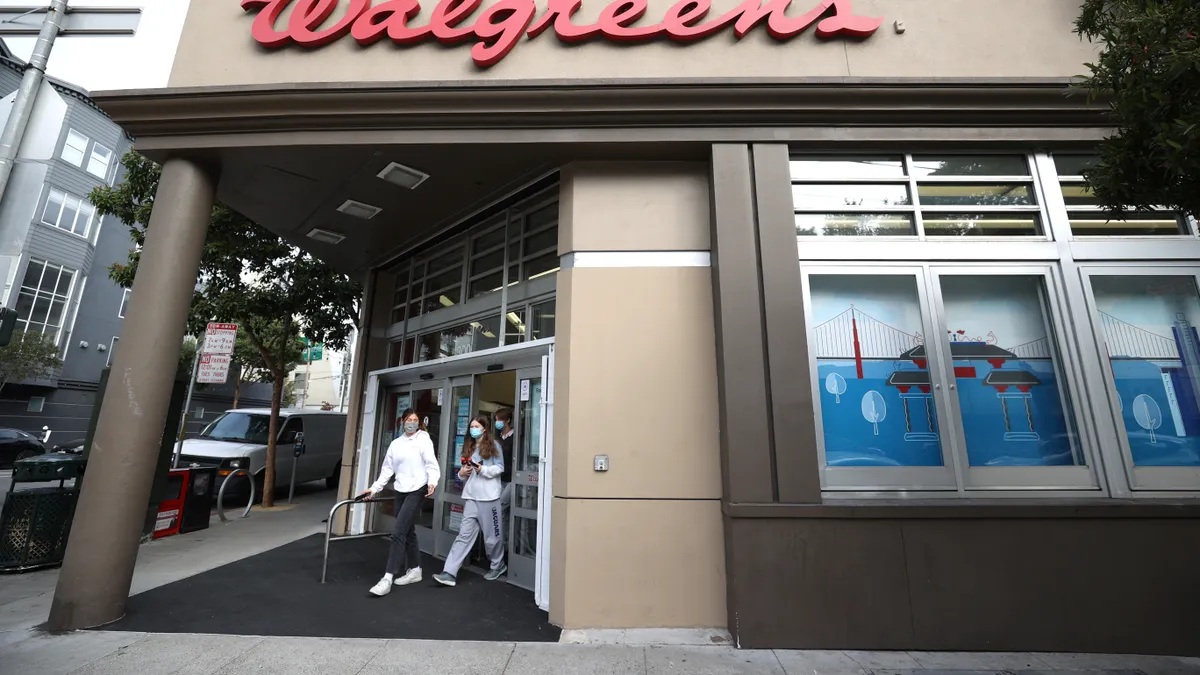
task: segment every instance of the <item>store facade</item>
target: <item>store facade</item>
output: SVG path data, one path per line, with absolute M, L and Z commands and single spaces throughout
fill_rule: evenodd
M 1095 49 L 1070 33 L 1077 4 L 1069 0 L 837 0 L 566 3 L 319 0 L 225 0 L 191 4 L 168 90 L 100 93 L 96 99 L 189 194 L 218 198 L 366 282 L 364 338 L 358 348 L 342 484 L 347 492 L 368 480 L 401 406 L 425 405 L 450 468 L 460 403 L 483 411 L 528 402 L 529 451 L 520 459 L 512 554 L 528 553 L 528 583 L 554 623 L 570 628 L 726 628 L 741 647 L 1196 652 L 1193 572 L 1200 559 L 1200 359 L 1200 241 L 1193 218 L 1151 211 L 1114 224 L 1098 213 L 1078 176 L 1105 127 L 1104 106 L 1068 89 Z M 422 544 L 436 554 L 453 526 L 455 500 L 449 483 L 430 513 Z M 379 517 L 361 511 L 339 525 L 355 533 L 380 527 Z

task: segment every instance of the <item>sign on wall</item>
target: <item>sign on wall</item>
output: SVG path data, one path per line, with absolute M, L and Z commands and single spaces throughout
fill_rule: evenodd
M 710 18 L 711 0 L 679 0 L 660 17 L 642 21 L 648 7 L 648 0 L 613 0 L 602 9 L 595 23 L 577 23 L 573 20 L 584 0 L 549 0 L 546 10 L 538 16 L 536 0 L 498 0 L 472 20 L 483 0 L 438 0 L 426 25 L 409 25 L 409 21 L 421 12 L 420 0 L 388 0 L 374 5 L 372 0 L 352 0 L 341 17 L 333 17 L 339 0 L 241 0 L 244 11 L 259 11 L 252 27 L 252 38 L 266 48 L 279 48 L 293 44 L 304 47 L 319 47 L 349 36 L 365 47 L 386 38 L 397 44 L 412 45 L 431 39 L 445 45 L 474 40 L 470 58 L 481 68 L 492 66 L 505 57 L 523 37 L 532 40 L 551 27 L 561 42 L 574 43 L 597 38 L 615 42 L 643 42 L 663 38 L 682 43 L 698 41 L 731 27 L 737 40 L 765 21 L 768 33 L 777 40 L 787 40 L 815 25 L 816 37 L 826 39 L 841 36 L 864 38 L 875 33 L 883 19 L 853 15 L 850 0 L 797 0 L 798 4 L 812 4 L 812 8 L 796 16 L 786 16 L 793 0 L 746 0 L 723 14 Z M 279 18 L 291 6 L 292 11 L 284 26 L 278 28 Z
M 202 347 L 202 354 L 233 354 L 238 325 L 229 323 L 208 323 Z
M 215 354 L 203 353 L 199 355 L 200 359 L 197 372 L 197 383 L 206 384 L 224 384 L 227 380 L 231 362 L 231 356 L 224 354 Z

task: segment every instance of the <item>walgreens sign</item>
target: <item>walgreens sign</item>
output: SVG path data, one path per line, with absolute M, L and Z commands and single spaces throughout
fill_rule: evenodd
M 241 0 L 244 11 L 259 11 L 252 28 L 253 39 L 268 49 L 289 46 L 318 47 L 349 36 L 365 47 L 386 38 L 397 44 L 409 45 L 431 40 L 446 45 L 472 41 L 471 58 L 479 67 L 490 67 L 505 57 L 523 37 L 533 40 L 551 27 L 561 42 L 573 43 L 596 39 L 627 43 L 663 39 L 684 43 L 700 40 L 731 27 L 738 40 L 763 22 L 772 38 L 786 40 L 815 25 L 815 36 L 825 39 L 841 36 L 867 38 L 881 26 L 882 19 L 853 15 L 850 0 L 821 0 L 800 15 L 787 16 L 793 0 L 748 0 L 719 16 L 710 17 L 711 0 L 679 0 L 654 22 L 642 21 L 648 9 L 647 0 L 614 0 L 605 6 L 596 22 L 583 25 L 572 20 L 584 0 L 552 0 L 539 16 L 535 0 L 499 0 L 475 16 L 483 0 L 438 0 L 426 25 L 409 24 L 422 11 L 420 0 L 386 0 L 374 6 L 371 0 L 351 0 L 341 16 L 334 17 L 339 0 Z M 282 27 L 279 18 L 289 7 L 293 10 Z M 814 0 L 796 0 L 800 4 L 808 5 Z

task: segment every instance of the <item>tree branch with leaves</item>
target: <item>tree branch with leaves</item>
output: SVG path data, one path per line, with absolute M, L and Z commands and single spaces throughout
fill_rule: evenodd
M 274 497 L 276 444 L 287 376 L 299 358 L 296 349 L 299 335 L 336 349 L 345 349 L 355 324 L 363 292 L 362 285 L 219 202 L 214 205 L 189 318 L 189 333 L 199 336 L 209 321 L 238 323 L 247 340 L 258 352 L 258 369 L 273 386 L 266 468 L 263 478 L 265 506 L 272 506 Z M 133 283 L 159 180 L 161 168 L 132 150 L 122 158 L 126 178 L 119 186 L 95 188 L 89 198 L 101 215 L 115 215 L 128 225 L 136 247 L 130 251 L 127 262 L 110 266 L 110 277 L 127 288 Z

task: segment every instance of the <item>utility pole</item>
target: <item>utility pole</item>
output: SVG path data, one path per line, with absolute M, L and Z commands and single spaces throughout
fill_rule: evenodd
M 0 200 L 3 199 L 39 90 L 44 78 L 47 65 L 53 45 L 61 29 L 67 8 L 67 0 L 52 0 L 44 19 L 31 57 L 26 68 L 0 139 Z
M 0 38 L 37 36 L 35 47 L 24 72 L 21 84 L 16 93 L 8 118 L 0 135 L 0 201 L 4 196 L 42 83 L 56 37 L 87 36 L 133 36 L 140 20 L 141 10 L 136 8 L 114 8 L 96 7 L 68 9 L 68 0 L 51 0 L 50 6 L 0 8 Z M 44 13 L 40 26 L 29 20 Z

